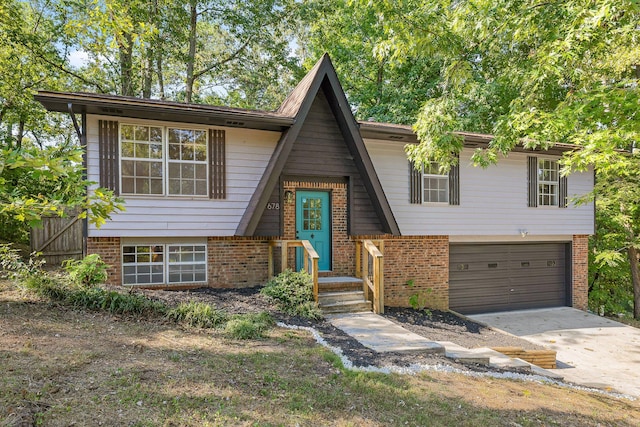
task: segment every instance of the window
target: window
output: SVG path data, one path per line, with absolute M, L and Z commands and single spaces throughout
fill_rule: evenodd
M 560 208 L 566 208 L 568 205 L 568 180 L 566 176 L 560 176 L 560 173 L 558 160 L 552 159 L 545 159 L 532 156 L 528 156 L 527 161 L 527 192 L 528 190 L 527 202 L 529 207 L 548 206 L 556 206 Z
M 558 193 L 559 181 L 558 162 L 554 160 L 544 159 L 538 159 L 538 206 L 558 206 Z
M 208 196 L 207 130 L 122 124 L 120 128 L 121 184 L 122 194 L 155 195 L 177 195 Z
M 133 194 L 163 194 L 163 171 L 162 128 L 149 126 L 125 125 L 121 126 L 121 166 L 122 192 Z
M 430 162 L 423 168 L 423 188 L 422 203 L 449 203 L 449 174 L 440 172 L 439 165 L 437 162 Z
M 460 168 L 458 164 L 452 165 L 448 173 L 440 173 L 438 162 L 431 162 L 425 167 L 418 166 L 413 162 L 409 160 L 409 203 L 414 204 L 432 203 L 437 204 L 460 205 Z
M 128 285 L 152 285 L 206 282 L 206 256 L 207 252 L 205 244 L 167 244 L 163 245 L 123 245 L 122 252 L 123 284 Z
M 169 194 L 174 195 L 207 195 L 207 138 L 205 130 L 196 130 L 168 128 L 168 146 Z

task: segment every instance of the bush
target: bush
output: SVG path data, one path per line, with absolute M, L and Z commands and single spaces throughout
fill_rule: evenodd
M 68 260 L 64 261 L 63 265 L 73 283 L 82 286 L 90 286 L 104 283 L 107 279 L 107 269 L 109 266 L 102 260 L 98 254 L 91 254 L 80 260 Z
M 261 291 L 261 293 L 271 298 L 278 306 L 280 310 L 287 314 L 313 319 L 321 319 L 322 315 L 313 298 L 313 281 L 311 276 L 304 271 L 296 272 L 287 269 L 277 276 L 269 280 L 265 286 Z
M 234 316 L 226 323 L 225 332 L 229 337 L 236 339 L 253 339 L 264 338 L 264 333 L 274 325 L 274 320 L 268 312 L 261 312 Z
M 171 320 L 192 326 L 202 328 L 213 328 L 218 327 L 225 323 L 228 318 L 227 314 L 222 311 L 216 309 L 210 305 L 204 303 L 194 302 L 187 303 L 181 303 L 175 308 L 168 311 L 167 316 Z

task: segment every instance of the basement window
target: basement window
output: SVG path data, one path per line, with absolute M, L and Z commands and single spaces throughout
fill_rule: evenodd
M 207 267 L 206 257 L 207 253 L 206 244 L 166 244 L 154 245 L 145 244 L 143 245 L 123 245 L 122 250 L 122 281 L 124 285 L 151 285 L 174 284 L 203 283 L 207 281 L 206 273 Z

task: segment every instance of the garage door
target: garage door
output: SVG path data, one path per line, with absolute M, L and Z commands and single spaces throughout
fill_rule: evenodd
M 450 309 L 463 313 L 472 313 L 563 306 L 568 302 L 567 260 L 568 244 L 547 243 L 543 244 L 463 244 L 450 246 Z

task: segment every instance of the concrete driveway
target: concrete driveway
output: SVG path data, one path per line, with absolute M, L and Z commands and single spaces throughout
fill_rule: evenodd
M 472 319 L 556 351 L 558 369 L 552 370 L 563 376 L 565 380 L 581 385 L 614 391 L 640 398 L 640 329 L 635 328 L 588 313 L 567 307 L 516 311 L 473 315 L 467 316 Z

